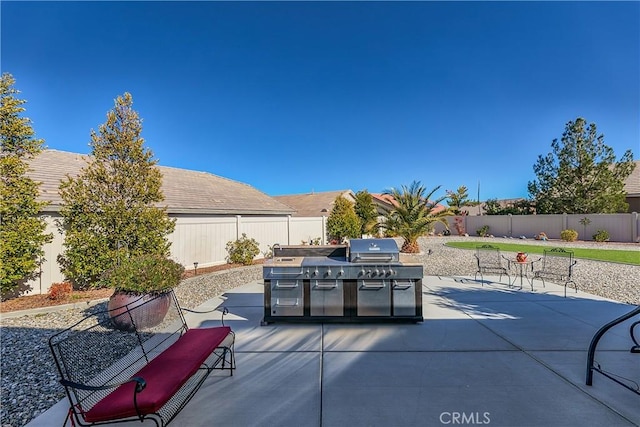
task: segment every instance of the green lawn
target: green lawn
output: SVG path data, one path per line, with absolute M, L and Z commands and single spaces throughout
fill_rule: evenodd
M 576 258 L 612 262 L 640 265 L 640 251 L 609 249 L 595 249 L 564 247 L 567 250 L 573 251 Z M 489 244 L 505 252 L 524 252 L 528 254 L 538 254 L 542 255 L 544 250 L 556 247 L 552 242 L 547 245 L 532 245 L 513 243 L 506 243 L 491 241 L 482 242 L 480 241 L 471 241 L 469 242 L 459 241 L 445 243 L 447 246 L 456 248 L 467 249 L 474 249 L 478 246 L 485 244 Z

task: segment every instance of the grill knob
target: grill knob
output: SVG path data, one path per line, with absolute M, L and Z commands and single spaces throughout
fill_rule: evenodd
M 330 277 L 332 272 L 331 273 L 331 269 L 329 266 L 326 273 L 326 275 Z
M 364 269 L 361 269 L 359 273 L 360 276 L 364 276 L 366 273 Z
M 314 278 L 316 276 L 320 273 L 319 272 L 317 268 L 316 267 L 313 273 Z
M 385 269 L 382 269 L 381 272 L 381 276 L 385 276 L 387 273 Z
M 388 275 L 391 276 L 395 275 L 397 273 L 392 269 L 390 268 L 388 272 Z
M 338 277 L 343 275 L 344 274 L 344 270 L 342 269 L 339 270 L 341 271 L 338 271 L 337 275 Z
M 378 269 L 375 269 L 373 275 L 374 276 L 378 276 L 380 272 L 379 271 Z

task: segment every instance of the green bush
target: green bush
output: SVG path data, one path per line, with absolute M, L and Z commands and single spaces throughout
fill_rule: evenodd
M 572 242 L 577 240 L 578 238 L 578 232 L 575 230 L 571 229 L 561 230 L 560 236 L 563 241 Z
M 145 254 L 147 255 L 134 256 L 123 259 L 114 267 L 106 272 L 100 281 L 101 286 L 112 288 L 117 291 L 139 294 L 154 293 L 160 293 L 168 290 L 178 285 L 182 278 L 184 271 L 184 267 L 180 264 L 166 257 L 156 254 Z
M 595 241 L 599 242 L 603 242 L 608 241 L 610 237 L 609 233 L 605 230 L 597 230 L 597 232 L 592 236 Z
M 486 237 L 490 228 L 488 225 L 485 225 L 476 230 L 477 235 L 481 237 Z
M 228 263 L 239 263 L 245 265 L 251 265 L 255 256 L 257 256 L 260 252 L 258 243 L 254 238 L 249 239 L 244 232 L 241 238 L 234 241 L 227 242 L 226 247 L 228 254 L 227 259 Z

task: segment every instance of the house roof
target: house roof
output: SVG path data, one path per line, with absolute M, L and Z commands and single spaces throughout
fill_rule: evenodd
M 166 200 L 159 205 L 167 206 L 168 213 L 195 214 L 273 215 L 292 214 L 294 210 L 273 198 L 246 184 L 204 172 L 162 166 L 158 166 L 163 175 L 162 189 Z M 58 187 L 67 174 L 73 177 L 77 176 L 82 168 L 86 166 L 92 156 L 47 149 L 30 161 L 31 170 L 28 175 L 37 182 L 41 182 L 40 189 L 40 198 L 51 203 L 44 209 L 48 211 L 59 211 L 62 200 L 58 192 Z
M 292 216 L 303 217 L 311 217 L 328 216 L 332 209 L 335 201 L 337 197 L 342 196 L 353 202 L 355 201 L 354 193 L 350 190 L 335 191 L 289 195 L 273 196 L 273 198 L 282 203 L 291 207 L 296 211 Z
M 640 161 L 635 161 L 635 168 L 633 171 L 625 181 L 624 189 L 628 196 L 640 197 Z

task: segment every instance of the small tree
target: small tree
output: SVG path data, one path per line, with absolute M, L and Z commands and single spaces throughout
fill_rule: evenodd
M 461 215 L 461 208 L 467 206 L 475 206 L 479 203 L 470 200 L 468 194 L 468 190 L 466 186 L 460 186 L 455 192 L 448 190 L 446 191 L 447 197 L 447 202 L 449 206 L 450 211 L 455 215 Z
M 377 220 L 378 214 L 371 195 L 367 190 L 363 190 L 356 193 L 355 198 L 355 212 L 360 221 L 361 226 L 360 235 L 375 233 L 377 226 Z
M 42 245 L 52 240 L 52 235 L 44 233 L 47 223 L 37 215 L 47 203 L 37 201 L 39 184 L 27 176 L 29 168 L 27 161 L 41 152 L 44 141 L 36 138 L 29 118 L 19 116 L 26 110 L 21 106 L 27 102 L 14 96 L 21 93 L 13 87 L 15 80 L 11 74 L 5 73 L 0 79 L 0 139 L 1 143 L 0 162 L 0 284 L 2 295 L 16 291 L 21 281 L 33 278 L 39 263 L 39 259 L 43 254 Z
M 153 254 L 168 256 L 170 244 L 166 236 L 173 231 L 175 222 L 167 216 L 166 209 L 156 206 L 165 199 L 161 190 L 162 176 L 151 151 L 144 147 L 144 141 L 141 136 L 142 124 L 137 112 L 132 109 L 132 96 L 128 93 L 116 98 L 114 109 L 107 113 L 107 121 L 99 127 L 99 132 L 91 131 L 92 158 L 76 178 L 68 177 L 60 186 L 62 201 L 60 228 L 65 232 L 64 252 L 58 258 L 64 274 L 81 288 L 99 286 L 99 279 L 104 272 L 115 264 L 120 257 Z
M 334 205 L 327 220 L 327 232 L 330 241 L 342 242 L 346 238 L 356 238 L 360 237 L 360 232 L 361 228 L 360 221 L 355 211 L 353 203 L 341 196 L 340 196 L 335 199 Z
M 589 124 L 582 118 L 578 118 L 574 121 L 568 122 L 560 141 L 554 139 L 552 143 L 553 152 L 544 157 L 540 155 L 533 169 L 538 179 L 528 183 L 528 190 L 531 196 L 535 200 L 537 213 L 542 214 L 571 213 L 578 214 L 627 212 L 628 206 L 625 200 L 624 181 L 632 172 L 635 167 L 631 150 L 627 150 L 618 162 L 612 148 L 604 144 L 604 135 L 598 135 L 595 123 Z
M 419 181 L 415 181 L 409 186 L 402 186 L 401 190 L 394 189 L 386 190 L 385 194 L 391 195 L 396 201 L 394 208 L 387 212 L 385 221 L 382 226 L 393 235 L 402 237 L 404 241 L 401 251 L 411 253 L 419 252 L 417 239 L 421 236 L 432 230 L 435 223 L 440 222 L 448 228 L 447 216 L 453 215 L 451 211 L 444 209 L 434 213 L 434 208 L 447 197 L 444 196 L 432 201 L 431 198 L 440 187 L 436 187 L 427 194 L 425 189 Z

